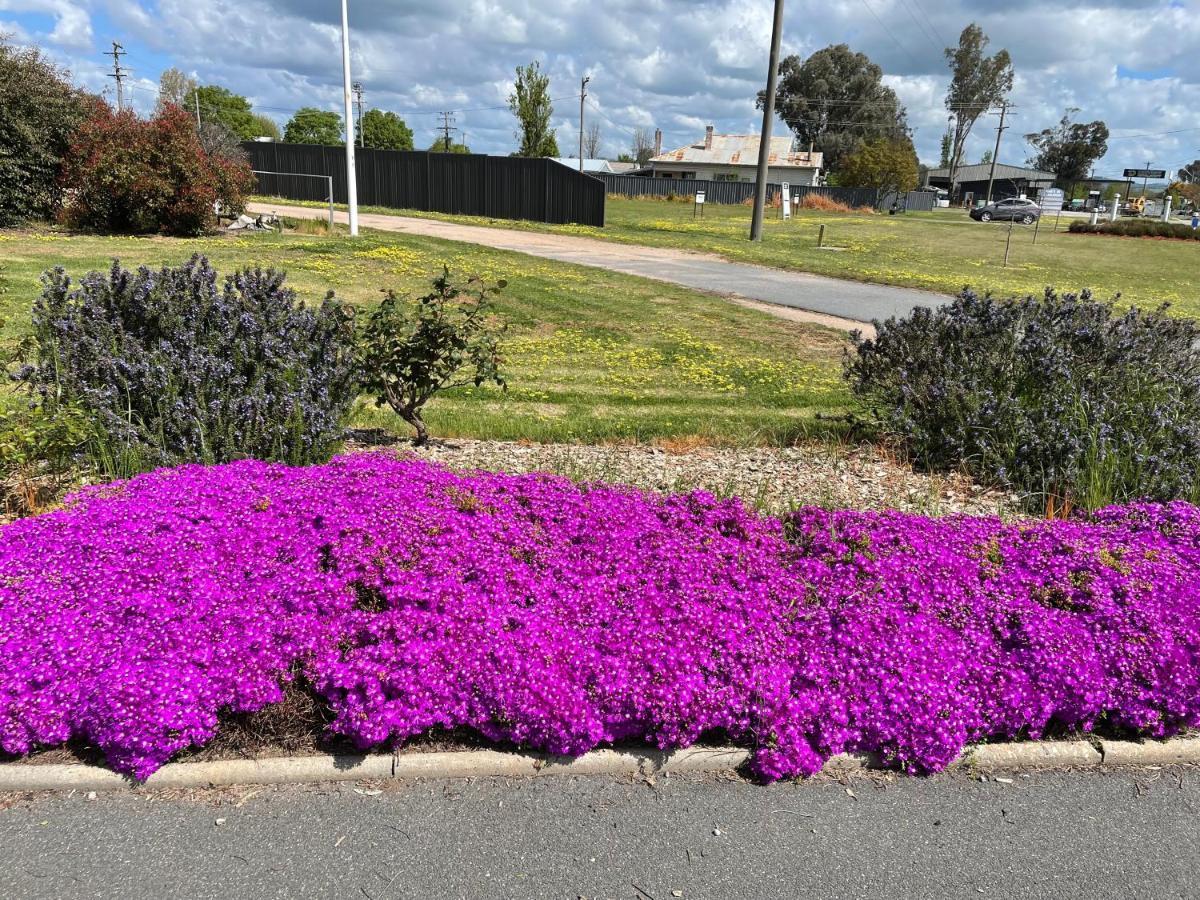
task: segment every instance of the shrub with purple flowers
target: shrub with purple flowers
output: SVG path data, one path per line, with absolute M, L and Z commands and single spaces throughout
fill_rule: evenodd
M 755 515 L 738 502 L 699 493 L 668 497 L 544 476 L 462 475 L 425 463 L 363 453 L 305 469 L 253 461 L 168 469 L 79 493 L 63 509 L 0 529 L 0 750 L 17 755 L 80 736 L 104 750 L 113 768 L 144 778 L 182 749 L 210 740 L 225 717 L 280 701 L 286 682 L 301 675 L 330 706 L 333 730 L 365 748 L 405 739 L 435 727 L 471 727 L 485 736 L 570 755 L 623 739 L 677 748 L 716 728 L 754 749 L 754 771 L 768 779 L 813 773 L 831 754 L 873 750 L 907 771 L 938 771 L 972 741 L 1105 726 L 1159 736 L 1200 724 L 1200 509 L 1183 503 L 1113 507 L 1083 519 L 1006 524 L 997 519 L 802 509 L 782 520 Z
M 883 430 L 904 442 L 919 463 L 938 469 L 965 469 L 981 480 L 1001 483 L 1028 494 L 1031 506 L 1054 513 L 1078 505 L 1093 509 L 1108 503 L 1145 498 L 1161 501 L 1200 498 L 1200 325 L 1189 319 L 1167 316 L 1164 309 L 1118 311 L 1112 302 L 1095 301 L 1088 292 L 1059 295 L 1049 288 L 1043 297 L 1006 301 L 965 291 L 952 302 L 934 310 L 919 308 L 906 318 L 877 322 L 877 338 L 859 341 L 845 368 L 854 392 L 874 415 Z
M 76 286 L 60 267 L 43 275 L 44 291 L 33 307 L 33 332 L 25 351 L 30 360 L 16 375 L 32 390 L 35 401 L 51 412 L 65 405 L 83 411 L 92 421 L 91 451 L 103 472 L 120 475 L 174 462 L 220 462 L 246 457 L 301 463 L 326 460 L 339 441 L 357 391 L 353 317 L 331 294 L 317 310 L 298 305 L 281 272 L 251 268 L 226 278 L 223 287 L 205 257 L 196 256 L 179 268 L 125 270 L 115 261 L 109 273 L 90 272 Z

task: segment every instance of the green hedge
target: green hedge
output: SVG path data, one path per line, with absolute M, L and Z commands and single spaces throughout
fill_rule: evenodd
M 1131 237 L 1155 237 L 1191 240 L 1200 240 L 1200 230 L 1193 230 L 1188 223 L 1171 223 L 1145 218 L 1132 218 L 1100 223 L 1094 225 L 1086 221 L 1074 221 L 1069 227 L 1070 233 L 1095 234 L 1104 234 Z

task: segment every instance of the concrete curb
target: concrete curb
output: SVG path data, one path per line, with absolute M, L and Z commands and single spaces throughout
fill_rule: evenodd
M 0 763 L 0 793 L 30 791 L 205 788 L 242 784 L 275 784 L 398 779 L 449 779 L 483 777 L 534 777 L 568 775 L 607 776 L 643 776 L 690 773 L 735 773 L 750 759 L 750 751 L 740 748 L 690 748 L 671 752 L 614 750 L 597 750 L 576 758 L 486 750 L 351 756 L 314 756 L 167 764 L 141 784 L 104 768 L 79 764 Z M 1200 763 L 1200 737 L 1188 737 L 1159 742 L 1075 741 L 980 745 L 969 749 L 949 767 L 953 770 L 1014 771 L 1070 767 L 1139 766 Z M 886 768 L 877 756 L 844 754 L 830 759 L 822 771 L 833 774 L 861 770 Z

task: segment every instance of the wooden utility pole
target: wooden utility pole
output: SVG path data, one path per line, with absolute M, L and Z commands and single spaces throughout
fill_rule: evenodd
M 757 171 L 756 189 L 750 234 L 750 241 L 761 241 L 769 171 L 770 146 L 775 106 L 775 98 L 777 85 L 778 65 L 783 20 L 784 0 L 774 0 L 774 17 L 769 59 L 769 67 L 764 106 Z
M 363 117 L 363 93 L 364 89 L 362 83 L 357 81 L 352 84 L 352 89 L 355 96 L 355 101 L 357 109 L 357 114 L 358 134 L 359 138 L 358 142 L 360 147 L 365 148 L 365 136 L 362 125 Z
M 111 52 L 104 54 L 113 56 L 113 72 L 109 73 L 108 77 L 114 77 L 116 84 L 116 91 L 117 109 L 119 113 L 123 111 L 124 106 L 123 95 L 123 81 L 128 72 L 121 67 L 120 57 L 126 54 L 122 46 L 117 42 L 113 40 Z
M 586 90 L 587 86 L 590 81 L 590 77 L 585 76 L 581 81 L 580 104 L 579 147 L 579 170 L 582 174 L 584 170 L 584 107 L 587 94 Z
M 1000 147 L 1002 134 L 1006 127 L 1004 123 L 1008 105 L 1007 101 L 1002 101 L 1000 108 L 1000 120 L 997 129 L 995 146 L 992 157 L 985 203 L 985 205 L 991 203 L 995 171 Z

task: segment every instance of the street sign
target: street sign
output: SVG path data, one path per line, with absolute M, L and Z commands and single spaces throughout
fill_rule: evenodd
M 1041 191 L 1038 201 L 1040 206 L 1043 210 L 1056 211 L 1061 211 L 1063 204 L 1065 195 L 1063 190 L 1055 188 L 1048 188 Z
M 695 200 L 696 204 L 705 204 L 706 192 L 703 190 L 698 190 L 696 193 Z
M 790 218 L 792 214 L 790 188 L 790 184 L 786 182 L 781 184 L 782 196 L 782 200 L 781 205 L 782 215 L 785 220 Z
M 693 217 L 695 218 L 698 213 L 702 218 L 704 215 L 704 207 L 706 199 L 706 192 L 703 190 L 697 190 L 695 194 L 695 201 L 693 209 Z
M 1152 169 L 1136 169 L 1128 168 L 1124 170 L 1123 177 L 1128 178 L 1164 178 L 1166 175 L 1166 170 Z

